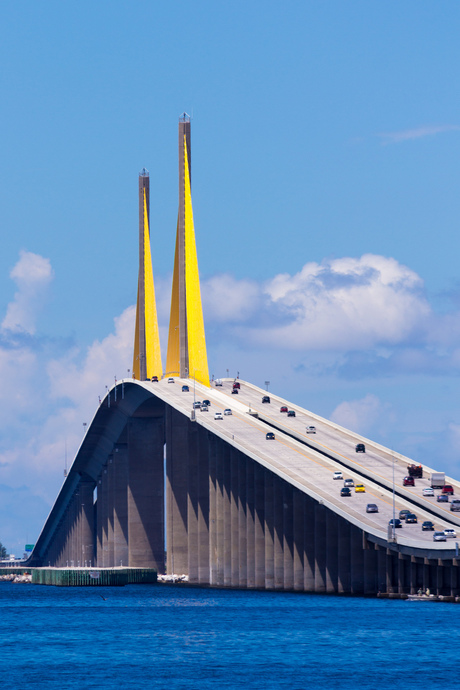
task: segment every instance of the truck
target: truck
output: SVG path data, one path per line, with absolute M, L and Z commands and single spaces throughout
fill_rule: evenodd
M 434 488 L 440 488 L 444 487 L 445 481 L 445 473 L 443 472 L 432 472 L 431 475 L 431 487 Z
M 412 464 L 407 466 L 408 475 L 417 478 L 423 478 L 423 470 L 422 465 L 418 465 Z

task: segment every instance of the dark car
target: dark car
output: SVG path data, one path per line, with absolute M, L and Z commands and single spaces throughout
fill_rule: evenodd
M 340 492 L 340 496 L 347 497 L 349 497 L 353 494 L 351 494 L 351 490 L 347 487 L 343 487 Z
M 266 440 L 275 440 L 275 434 L 272 432 L 267 432 L 266 435 Z
M 293 410 L 289 410 L 287 414 L 288 417 L 294 417 L 296 416 L 296 412 Z
M 232 390 L 232 394 L 238 394 L 238 390 L 237 388 L 233 388 Z
M 442 489 L 442 493 L 445 494 L 454 495 L 454 491 L 453 486 L 449 485 L 444 485 Z
M 415 482 L 414 477 L 410 476 L 406 476 L 403 480 L 403 486 L 415 486 Z
M 240 383 L 236 381 L 233 384 L 233 388 L 236 389 L 240 389 Z
M 355 450 L 358 454 L 360 452 L 365 453 L 365 445 L 362 443 L 358 443 L 356 446 Z
M 434 523 L 431 521 L 424 521 L 422 524 L 422 531 L 434 531 Z
M 262 399 L 262 403 L 270 403 L 270 397 L 268 396 L 263 396 Z
M 398 528 L 402 528 L 402 523 L 400 519 L 396 518 L 394 519 L 390 519 L 389 523 L 388 523 L 390 527 L 393 527 L 393 522 L 394 524 L 395 529 Z
M 415 514 L 411 513 L 406 516 L 406 524 L 415 524 L 418 522 L 417 517 Z
M 378 507 L 376 504 L 370 503 L 366 505 L 366 513 L 377 513 L 379 512 Z
M 449 502 L 449 498 L 448 494 L 439 494 L 437 497 L 437 502 L 444 502 L 448 503 Z
M 207 405 L 208 407 L 212 405 L 211 404 L 210 400 L 203 400 L 203 404 L 202 402 L 203 405 Z
M 151 381 L 154 382 L 158 382 L 158 376 L 152 376 Z
M 287 413 L 288 411 L 288 410 L 287 406 L 281 406 L 280 408 L 280 412 L 283 413 Z
M 399 511 L 399 519 L 404 520 L 405 520 L 408 515 L 411 514 L 411 511 L 407 509 L 403 509 Z
M 183 385 L 182 388 L 182 392 L 189 392 L 189 386 L 187 385 Z

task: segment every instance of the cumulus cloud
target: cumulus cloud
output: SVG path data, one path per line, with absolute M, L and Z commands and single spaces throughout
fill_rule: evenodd
M 387 419 L 390 414 L 390 409 L 388 405 L 382 404 L 378 397 L 373 394 L 367 394 L 364 398 L 351 401 L 345 401 L 339 404 L 331 414 L 330 419 L 341 426 L 361 434 L 367 434 L 383 416 Z
M 400 143 L 405 141 L 423 138 L 447 132 L 460 130 L 460 126 L 456 125 L 437 125 L 433 126 L 421 126 L 416 128 L 392 132 L 381 133 L 377 135 L 381 138 L 383 144 L 389 144 Z
M 256 282 L 248 279 L 238 280 L 229 274 L 219 274 L 204 281 L 202 288 L 204 315 L 211 320 L 219 322 L 244 322 L 258 310 L 261 296 L 261 288 Z
M 19 260 L 10 272 L 10 277 L 15 281 L 18 288 L 13 301 L 9 304 L 1 326 L 3 330 L 14 332 L 24 332 L 30 334 L 35 333 L 37 316 L 45 301 L 47 289 L 53 278 L 53 273 L 49 259 L 28 251 L 21 251 Z

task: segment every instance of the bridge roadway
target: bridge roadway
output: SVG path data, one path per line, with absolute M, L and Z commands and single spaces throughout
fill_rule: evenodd
M 422 488 L 429 485 L 429 469 L 424 466 L 425 478 L 415 480 L 416 488 L 402 487 L 402 478 L 407 475 L 407 464 L 412 461 L 312 413 L 241 380 L 238 395 L 232 394 L 233 379 L 222 380 L 223 385 L 209 389 L 192 380 L 176 379 L 174 385 L 165 379 L 157 383 L 143 382 L 155 394 L 188 416 L 192 415 L 193 402 L 209 398 L 211 405 L 206 413 L 197 408 L 195 414 L 197 422 L 238 448 L 278 475 L 309 494 L 374 537 L 379 544 L 388 540 L 388 522 L 393 516 L 393 461 L 394 457 L 396 516 L 403 507 L 415 511 L 419 524 L 403 524 L 403 529 L 396 529 L 396 541 L 409 549 L 421 549 L 426 553 L 451 555 L 456 541 L 449 538 L 446 542 L 433 542 L 433 532 L 422 532 L 421 523 L 425 520 L 433 520 L 436 530 L 460 526 L 460 518 L 449 510 L 449 504 L 438 504 L 435 499 L 422 497 Z M 340 491 L 344 482 L 331 479 L 335 470 L 342 470 L 344 477 L 365 485 L 366 493 L 355 493 L 353 487 L 351 498 L 340 497 Z M 366 513 L 366 503 L 377 503 L 380 513 Z M 296 411 L 296 417 L 289 417 L 279 410 L 284 405 Z M 214 420 L 215 412 L 223 412 L 228 407 L 233 415 Z M 355 445 L 360 442 L 366 443 L 366 454 L 356 454 Z M 460 495 L 460 482 L 448 479 L 454 485 L 455 495 Z M 275 434 L 275 441 L 266 440 L 265 435 L 271 429 Z M 316 426 L 316 434 L 306 434 L 306 426 Z M 270 395 L 271 403 L 262 404 L 263 395 Z M 183 383 L 189 386 L 189 392 L 182 392 Z

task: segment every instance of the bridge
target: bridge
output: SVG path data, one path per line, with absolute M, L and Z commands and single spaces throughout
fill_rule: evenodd
M 433 542 L 433 532 L 420 530 L 422 520 L 432 520 L 437 530 L 460 529 L 460 513 L 450 512 L 450 505 L 423 495 L 432 469 L 423 466 L 424 478 L 416 479 L 414 488 L 402 485 L 411 460 L 246 381 L 229 379 L 209 381 L 190 188 L 190 119 L 185 115 L 179 120 L 179 204 L 166 373 L 162 368 L 150 248 L 149 211 L 149 177 L 145 168 L 139 177 L 139 276 L 132 378 L 117 382 L 99 405 L 27 564 L 33 566 L 128 567 L 157 568 L 159 573 L 186 574 L 190 582 L 213 586 L 353 594 L 414 593 L 420 588 L 452 597 L 460 594 L 460 558 L 456 541 Z M 394 531 L 387 524 L 402 508 L 417 513 L 418 522 Z M 332 479 L 338 471 L 366 490 L 341 497 L 342 481 Z M 448 478 L 456 494 L 460 494 L 460 482 Z M 367 513 L 368 502 L 376 505 L 379 512 Z M 356 453 L 357 443 L 364 443 L 365 453 Z M 196 403 L 209 400 L 205 410 Z

